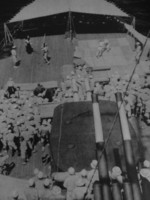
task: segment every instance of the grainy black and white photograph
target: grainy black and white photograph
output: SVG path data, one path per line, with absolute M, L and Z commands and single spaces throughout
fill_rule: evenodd
M 0 0 L 0 200 L 150 200 L 150 19 L 150 7 L 148 7 L 148 0 Z

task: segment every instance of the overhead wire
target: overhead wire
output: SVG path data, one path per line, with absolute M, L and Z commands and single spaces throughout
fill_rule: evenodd
M 0 52 L 4 48 L 5 45 L 5 37 L 1 40 L 0 44 L 1 46 L 0 46 Z M 9 31 L 9 34 L 11 34 L 12 37 L 13 39 L 13 36 L 16 33 L 16 28 L 17 28 L 18 24 L 16 24 L 16 26 L 13 27 L 12 33 L 10 33 L 10 31 Z M 21 27 L 22 24 L 21 25 L 19 24 L 19 29 Z M 8 30 L 9 30 L 9 29 Z
M 99 164 L 101 158 L 106 149 L 107 146 L 113 129 L 117 119 L 119 115 L 119 112 L 124 101 L 125 95 L 124 95 L 121 102 L 119 106 L 116 114 L 113 121 L 111 126 L 108 132 L 108 136 L 105 141 L 103 148 L 101 151 L 100 155 L 99 156 L 97 164 L 95 168 L 92 176 L 87 187 L 86 193 L 85 194 L 84 199 L 86 199 L 86 195 L 88 194 L 88 191 L 93 179 Z M 146 38 L 145 42 L 142 48 L 141 52 L 137 61 L 132 72 L 127 85 L 126 87 L 125 94 L 127 93 L 129 86 L 132 80 L 134 74 L 139 63 L 143 52 L 147 42 L 148 38 L 150 34 L 150 29 L 149 31 Z

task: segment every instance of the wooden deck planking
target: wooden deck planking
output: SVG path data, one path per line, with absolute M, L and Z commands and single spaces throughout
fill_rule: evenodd
M 41 147 L 42 148 L 40 144 L 38 144 L 36 148 L 37 152 L 32 154 L 31 158 L 29 160 L 26 165 L 22 165 L 22 161 L 20 156 L 19 158 L 16 151 L 16 154 L 12 157 L 11 155 L 9 158 L 7 162 L 12 163 L 10 162 L 14 162 L 16 165 L 12 171 L 11 170 L 10 176 L 24 179 L 28 179 L 34 176 L 33 172 L 35 168 L 37 168 L 45 173 L 46 173 L 48 169 L 48 165 L 44 166 L 42 163 L 42 159 L 43 152 L 41 151 Z M 46 147 L 44 154 L 49 153 L 49 147 Z
M 64 35 L 60 35 L 56 36 L 47 36 L 46 39 L 47 44 L 48 44 L 51 57 L 51 64 L 49 65 L 45 64 L 43 58 L 41 48 L 43 37 L 41 37 L 31 38 L 32 45 L 35 52 L 34 52 L 30 55 L 26 53 L 24 40 L 16 39 L 15 44 L 17 47 L 18 57 L 21 58 L 21 64 L 16 71 L 13 67 L 13 65 L 11 57 L 4 59 L 0 60 L 0 86 L 3 86 L 5 84 L 9 77 L 13 77 L 14 81 L 20 83 L 34 82 L 38 82 L 54 80 L 60 81 L 61 79 L 61 66 L 65 64 L 71 64 L 72 62 L 73 51 L 73 47 L 70 42 L 67 41 L 64 37 Z
M 0 60 L 0 86 L 3 86 L 5 84 L 9 77 L 13 77 L 14 81 L 18 83 L 22 83 L 39 82 L 55 80 L 59 81 L 62 80 L 62 66 L 66 64 L 72 64 L 74 48 L 75 45 L 66 39 L 65 40 L 64 35 L 57 35 L 55 36 L 46 36 L 46 43 L 48 44 L 51 57 L 51 64 L 49 65 L 45 64 L 43 58 L 41 50 L 41 46 L 43 41 L 43 37 L 39 37 L 31 38 L 31 42 L 35 52 L 31 54 L 33 55 L 28 55 L 25 50 L 25 44 L 24 40 L 16 39 L 15 43 L 17 47 L 18 54 L 21 59 L 21 66 L 16 70 L 13 69 L 13 65 L 11 57 L 6 59 Z M 128 49 L 130 48 L 125 41 L 127 39 L 121 39 L 126 37 L 126 34 L 81 34 L 77 36 L 75 43 L 84 41 L 89 40 L 87 47 L 89 48 L 93 43 L 91 45 L 90 40 L 92 41 L 99 40 L 107 38 L 110 42 L 113 48 L 117 48 L 123 44 L 121 53 L 125 54 L 125 58 L 129 58 Z M 95 51 L 91 49 L 88 53 L 90 62 L 97 66 L 97 62 L 92 57 Z M 101 63 L 104 68 L 107 63 L 102 60 Z M 124 67 L 128 68 L 131 66 L 126 66 Z M 120 66 L 115 66 L 118 68 Z

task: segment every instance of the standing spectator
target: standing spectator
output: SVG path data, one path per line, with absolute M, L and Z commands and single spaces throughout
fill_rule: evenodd
M 24 166 L 27 162 L 27 154 L 26 156 L 27 148 L 27 143 L 25 139 L 23 139 L 25 138 L 21 136 L 20 141 L 20 145 L 21 157 L 23 161 L 22 163 Z
M 104 41 L 104 52 L 106 49 L 107 52 L 111 50 L 110 44 L 108 40 L 106 38 Z
M 25 43 L 26 51 L 29 55 L 30 54 L 33 52 L 32 44 L 30 40 L 30 36 L 28 35 L 25 40 Z
M 73 190 L 74 190 L 76 186 L 76 182 L 77 182 L 79 178 L 75 173 L 75 169 L 72 167 L 71 166 L 68 170 L 69 176 L 65 179 L 64 183 L 64 187 L 67 189 L 66 200 L 72 200 L 73 199 L 72 196 Z
M 10 200 L 23 200 L 23 198 L 20 198 L 19 195 L 18 191 L 14 190 L 12 193 L 11 198 L 10 196 Z
M 11 50 L 11 54 L 14 66 L 15 69 L 17 69 L 20 64 L 21 60 L 20 61 L 17 57 L 16 47 L 14 44 Z
M 104 41 L 99 41 L 98 50 L 97 48 L 97 53 L 96 57 L 99 58 L 102 56 L 103 52 L 104 45 Z
M 150 50 L 149 48 L 146 61 L 149 61 L 150 59 Z
M 8 147 L 11 151 L 12 157 L 17 149 L 17 147 L 14 141 L 15 135 L 11 130 L 8 130 L 8 135 L 7 133 L 6 139 L 8 146 Z
M 138 41 L 136 44 L 135 56 L 135 60 L 137 64 L 139 63 L 139 59 L 142 51 L 142 47 L 140 43 Z
M 36 187 L 36 183 L 35 183 L 34 179 L 29 179 L 28 187 L 26 188 L 24 194 L 25 192 L 26 200 L 39 200 L 39 196 L 38 191 Z
M 99 58 L 102 56 L 105 51 L 108 51 L 106 52 L 110 51 L 111 48 L 110 47 L 109 41 L 106 39 L 104 41 L 100 41 L 99 43 L 98 50 L 96 57 Z
M 44 42 L 42 46 L 43 56 L 45 63 L 50 64 L 50 60 L 51 58 L 49 54 L 49 50 L 47 44 Z
M 47 124 L 46 120 L 43 120 L 41 127 L 41 136 L 42 150 L 43 152 L 45 149 L 45 147 L 48 143 L 49 145 L 49 139 L 50 133 L 49 126 Z
M 92 169 L 89 171 L 88 176 L 88 180 L 90 181 L 92 177 L 92 181 L 94 184 L 95 181 L 99 181 L 98 169 L 97 171 L 96 167 L 97 169 L 97 164 L 98 164 L 97 160 L 92 160 L 91 164 L 90 165 Z
M 85 186 L 88 186 L 89 180 L 87 178 L 88 173 L 87 170 L 83 169 L 83 171 L 82 169 L 80 173 L 81 175 L 81 179 Z
M 87 186 L 86 188 L 85 184 L 82 179 L 79 179 L 76 183 L 76 188 L 73 190 L 72 195 L 72 199 L 75 200 L 83 200 L 87 190 Z
M 98 170 L 97 168 L 96 170 L 98 162 L 97 160 L 92 160 L 91 164 L 90 165 L 92 169 L 88 172 L 88 174 L 87 178 L 89 182 L 88 185 L 88 195 L 90 196 L 92 192 L 93 188 L 93 185 L 95 181 L 99 181 L 99 177 Z
M 3 144 L 3 136 L 4 135 L 0 134 L 0 153 L 2 150 L 4 145 Z
M 43 189 L 43 184 L 46 177 L 45 176 L 43 172 L 41 171 L 40 170 L 37 176 L 36 184 L 38 189 L 39 189 L 39 195 L 40 197 Z
M 150 192 L 150 162 L 147 160 L 146 159 L 143 163 L 143 166 L 140 170 L 140 174 L 141 184 L 143 195 L 144 200 L 149 200 Z
M 41 199 L 49 199 L 52 195 L 52 181 L 50 179 L 46 178 L 43 183 L 43 186 L 41 190 L 40 191 L 40 195 Z

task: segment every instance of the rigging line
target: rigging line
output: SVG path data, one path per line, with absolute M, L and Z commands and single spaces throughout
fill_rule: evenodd
M 76 34 L 74 21 L 75 17 L 75 15 L 74 17 L 72 13 L 72 18 L 71 19 L 73 30 L 75 33 Z
M 4 22 L 4 40 L 7 45 L 7 41 L 6 28 L 6 24 Z
M 69 10 L 69 27 L 70 39 L 72 36 L 71 37 L 72 31 L 71 33 L 72 30 L 72 23 L 71 16 L 72 18 L 71 13 Z
M 72 13 L 71 23 L 72 25 L 72 30 L 73 38 L 76 38 L 76 34 L 77 34 L 75 29 L 75 25 L 74 20 L 75 18 Z
M 63 116 L 64 104 L 61 104 L 61 114 L 60 118 L 61 116 L 60 120 L 60 124 L 59 133 L 58 146 L 57 159 L 57 173 L 59 168 L 60 154 L 60 146 L 62 134 L 62 126 Z
M 105 142 L 104 145 L 104 146 L 98 159 L 98 161 L 93 173 L 93 174 L 90 181 L 89 182 L 88 186 L 87 187 L 86 193 L 85 194 L 84 199 L 86 199 L 86 196 L 88 193 L 89 188 L 91 184 L 93 178 L 95 174 L 98 167 L 98 165 L 103 154 L 106 149 L 108 143 L 111 135 L 118 116 L 119 116 L 119 112 L 124 101 L 125 95 L 124 95 L 120 104 L 118 108 L 118 110 L 113 121 L 112 125 L 109 130 L 108 133 L 108 137 L 107 137 Z M 137 62 L 136 63 L 132 73 L 131 74 L 130 78 L 128 82 L 128 85 L 126 87 L 125 94 L 126 94 L 132 79 L 136 69 L 138 65 L 143 52 L 147 42 L 150 32 L 150 29 L 147 35 L 147 38 L 146 39 L 140 55 Z
M 8 28 L 7 26 L 7 31 L 9 39 L 9 43 L 12 39 L 13 42 L 13 36 L 11 34 L 9 29 Z
M 0 47 L 4 41 L 4 37 L 0 42 Z
M 5 37 L 1 40 L 0 44 L 1 46 L 0 47 L 0 51 L 4 48 L 5 44 Z M 13 28 L 13 33 L 11 34 L 12 36 L 12 42 L 14 42 L 13 36 L 15 33 L 15 28 L 17 28 L 18 24 L 16 24 Z M 19 28 L 21 27 L 20 25 Z M 3 43 L 3 44 L 2 45 L 2 43 Z
M 46 34 L 44 34 L 43 39 L 42 45 L 46 43 Z
M 7 42 L 10 43 L 13 39 L 13 38 L 7 26 L 5 24 L 5 32 L 7 40 L 6 44 Z

